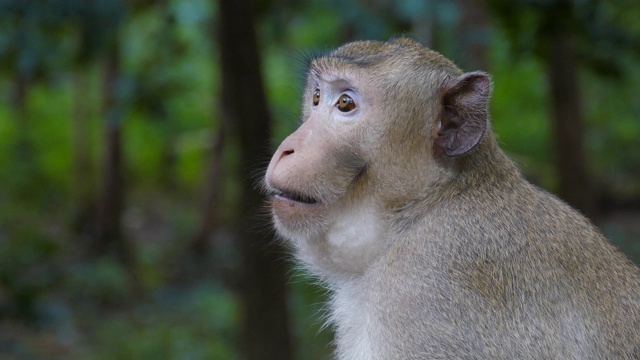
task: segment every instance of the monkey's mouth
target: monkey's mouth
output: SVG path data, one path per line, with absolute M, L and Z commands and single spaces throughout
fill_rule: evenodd
M 306 195 L 299 193 L 287 190 L 274 189 L 271 194 L 276 198 L 309 205 L 313 205 L 318 203 L 318 200 Z

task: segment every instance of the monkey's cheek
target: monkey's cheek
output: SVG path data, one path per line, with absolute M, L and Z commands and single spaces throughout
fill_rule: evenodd
M 271 206 L 277 230 L 286 235 L 307 234 L 315 228 L 321 228 L 324 223 L 324 219 L 326 215 L 326 209 L 324 205 L 319 203 L 313 204 L 307 204 L 293 201 L 276 196 L 271 199 Z

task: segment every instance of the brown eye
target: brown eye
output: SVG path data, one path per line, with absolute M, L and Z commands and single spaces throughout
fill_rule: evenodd
M 346 95 L 342 95 L 335 106 L 342 112 L 348 112 L 353 110 L 357 107 L 354 101 L 350 96 Z
M 319 104 L 320 98 L 320 90 L 316 88 L 313 94 L 313 105 L 316 106 Z

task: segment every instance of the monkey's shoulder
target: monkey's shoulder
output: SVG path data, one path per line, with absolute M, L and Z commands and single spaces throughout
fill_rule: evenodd
M 473 198 L 463 199 L 464 206 L 457 207 L 451 202 L 446 211 L 430 213 L 432 218 L 417 226 L 392 248 L 379 271 L 385 271 L 386 283 L 382 285 L 391 295 L 384 298 L 382 308 L 393 306 L 404 324 L 411 324 L 437 343 L 428 345 L 432 348 L 446 341 L 450 350 L 456 347 L 433 333 L 453 334 L 466 342 L 467 348 L 490 349 L 486 356 L 495 357 L 501 346 L 511 354 L 536 354 L 545 357 L 544 347 L 561 358 L 596 353 L 628 358 L 627 354 L 608 351 L 640 348 L 640 271 L 583 216 L 555 197 L 528 184 L 523 184 L 510 190 L 471 194 Z M 514 339 L 529 339 L 537 350 L 529 349 Z M 503 339 L 500 345 L 492 344 L 493 339 Z
M 621 296 L 630 290 L 635 296 L 634 301 L 640 304 L 640 269 L 628 259 L 584 216 L 556 197 L 524 181 L 506 190 L 500 189 L 472 195 L 470 199 L 462 199 L 463 206 L 458 207 L 454 216 L 450 209 L 435 222 L 429 222 L 423 231 L 423 239 L 439 244 L 447 256 L 441 258 L 455 271 L 466 274 L 468 282 L 487 286 L 485 292 L 492 293 L 504 288 L 513 288 L 520 284 L 527 288 L 548 292 L 544 287 L 552 288 L 560 286 L 557 291 L 581 289 L 585 292 L 602 292 L 602 296 Z M 599 283 L 600 287 L 591 287 L 591 283 Z M 438 229 L 434 228 L 433 223 L 439 224 Z

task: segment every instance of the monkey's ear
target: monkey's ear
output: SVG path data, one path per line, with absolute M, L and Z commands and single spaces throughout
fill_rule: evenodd
M 466 153 L 476 146 L 482 138 L 487 128 L 488 120 L 488 102 L 491 89 L 491 82 L 488 74 L 481 72 L 470 72 L 462 75 L 456 79 L 450 81 L 444 87 L 442 102 L 443 107 L 436 131 L 435 147 L 450 157 L 458 156 Z

